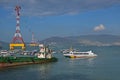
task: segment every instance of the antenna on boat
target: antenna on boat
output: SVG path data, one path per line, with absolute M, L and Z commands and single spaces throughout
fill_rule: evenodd
M 73 47 L 71 45 L 70 50 L 71 51 L 73 51 Z

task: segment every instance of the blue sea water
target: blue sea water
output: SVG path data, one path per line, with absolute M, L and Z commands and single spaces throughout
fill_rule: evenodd
M 62 53 L 58 52 L 53 55 L 58 58 L 58 62 L 56 62 L 45 64 L 40 64 L 28 65 L 12 67 L 10 68 L 0 69 L 0 80 L 120 80 L 120 46 L 114 46 L 100 47 L 76 46 L 74 47 L 83 51 L 91 50 L 98 55 L 96 58 L 82 59 L 75 59 L 65 58 Z M 62 49 L 62 47 L 57 47 L 56 49 L 57 51 Z

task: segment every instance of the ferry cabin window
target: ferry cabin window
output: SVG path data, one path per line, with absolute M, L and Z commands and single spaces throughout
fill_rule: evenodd
M 76 55 L 88 55 L 88 53 L 73 53 Z

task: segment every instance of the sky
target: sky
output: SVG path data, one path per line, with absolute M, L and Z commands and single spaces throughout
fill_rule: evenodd
M 15 33 L 16 27 L 16 23 L 15 6 L 17 5 L 21 6 L 20 15 L 20 28 L 22 36 L 25 42 L 30 42 L 32 37 L 32 31 L 34 34 L 34 36 L 36 40 L 42 40 L 51 37 L 58 36 L 62 37 L 69 36 L 91 35 L 106 34 L 116 35 L 120 35 L 120 0 L 0 0 L 0 40 L 8 42 L 11 42 L 13 37 Z

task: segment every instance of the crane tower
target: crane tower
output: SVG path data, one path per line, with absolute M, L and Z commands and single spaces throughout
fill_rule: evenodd
M 32 31 L 32 40 L 30 44 L 30 46 L 38 46 L 38 44 L 35 39 L 34 37 L 34 33 Z
M 10 50 L 13 50 L 15 46 L 16 47 L 22 47 L 22 49 L 25 49 L 25 45 L 24 41 L 20 32 L 20 11 L 21 7 L 17 5 L 15 8 L 16 14 L 16 31 L 13 38 L 11 43 L 10 44 Z

